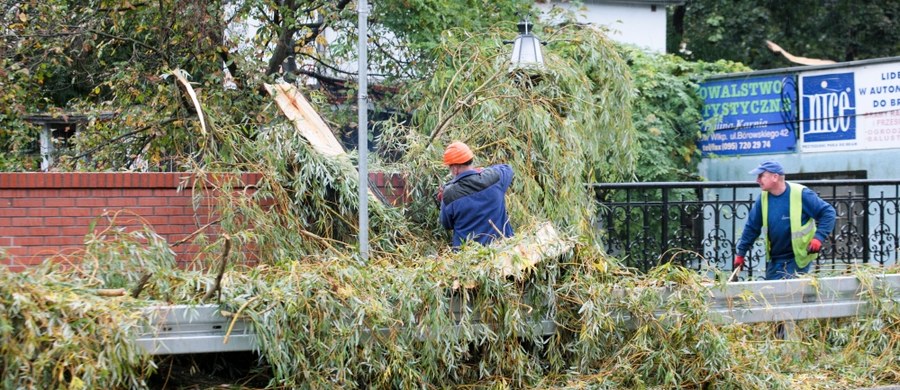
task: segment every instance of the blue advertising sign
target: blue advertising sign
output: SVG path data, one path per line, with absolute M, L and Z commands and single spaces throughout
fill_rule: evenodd
M 803 77 L 802 84 L 801 130 L 804 141 L 808 143 L 856 140 L 856 99 L 854 77 L 854 72 L 825 74 Z
M 737 155 L 794 152 L 798 140 L 795 132 L 797 92 L 796 84 L 793 75 L 775 75 L 751 78 L 719 80 L 701 83 L 699 93 L 704 100 L 703 117 L 704 121 L 701 125 L 703 133 L 698 144 L 704 156 L 711 154 L 722 155 Z

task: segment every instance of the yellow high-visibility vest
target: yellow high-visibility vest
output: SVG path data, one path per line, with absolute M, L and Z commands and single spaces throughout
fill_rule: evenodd
M 806 187 L 802 185 L 788 182 L 786 184 L 790 186 L 789 210 L 790 218 L 792 247 L 796 263 L 798 268 L 803 268 L 818 257 L 818 253 L 808 253 L 807 248 L 812 239 L 815 235 L 816 229 L 816 223 L 811 217 L 806 224 L 802 224 L 802 192 Z M 767 261 L 771 259 L 770 249 L 771 245 L 768 236 L 767 226 L 768 208 L 768 191 L 763 191 L 761 195 L 762 217 L 762 232 L 765 236 Z

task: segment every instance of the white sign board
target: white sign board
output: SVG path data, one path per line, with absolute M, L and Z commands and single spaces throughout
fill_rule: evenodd
M 822 152 L 875 149 L 900 148 L 900 63 L 891 63 L 863 66 L 854 68 L 834 69 L 799 73 L 800 94 L 800 127 L 801 131 L 800 148 L 802 152 Z

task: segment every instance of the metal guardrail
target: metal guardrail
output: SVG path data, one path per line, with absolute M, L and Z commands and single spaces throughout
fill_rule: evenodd
M 149 318 L 149 325 L 137 339 L 137 343 L 152 355 L 185 354 L 216 352 L 258 351 L 257 339 L 248 321 L 239 318 L 232 323 L 232 319 L 222 316 L 218 305 L 174 305 L 153 307 L 144 310 L 144 315 Z
M 719 315 L 724 322 L 739 323 L 752 323 L 850 317 L 870 314 L 873 308 L 863 292 L 867 290 L 856 276 L 845 277 L 827 277 L 815 279 L 808 278 L 776 281 L 756 281 L 728 283 L 721 289 L 712 289 L 710 312 Z M 876 278 L 873 282 L 873 286 L 876 290 L 886 294 L 891 300 L 900 299 L 900 275 L 884 275 Z
M 870 314 L 873 308 L 867 297 L 863 284 L 854 276 L 812 279 L 798 279 L 779 281 L 756 281 L 728 283 L 722 287 L 710 286 L 709 311 L 724 323 L 753 323 L 809 319 L 849 317 Z M 258 342 L 248 321 L 239 318 L 235 320 L 222 316 L 217 305 L 190 306 L 179 305 L 155 307 L 144 311 L 150 319 L 150 325 L 136 341 L 152 355 L 183 354 L 242 351 L 259 351 Z M 885 275 L 874 278 L 873 287 L 884 294 L 885 299 L 900 300 L 900 275 Z M 535 324 L 545 336 L 557 332 L 556 323 L 548 319 Z M 665 287 L 661 292 L 664 298 L 677 293 L 673 288 Z M 628 294 L 628 290 L 620 290 L 619 294 Z

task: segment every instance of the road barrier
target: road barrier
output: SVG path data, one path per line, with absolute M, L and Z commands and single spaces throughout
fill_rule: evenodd
M 814 278 L 777 281 L 757 281 L 728 283 L 723 285 L 707 285 L 710 296 L 708 310 L 722 323 L 753 323 L 810 319 L 851 317 L 869 314 L 874 308 L 869 299 L 873 296 L 892 302 L 900 297 L 900 275 L 881 275 L 873 278 L 869 287 L 855 276 Z M 150 324 L 137 339 L 138 344 L 153 355 L 184 354 L 243 351 L 259 351 L 258 341 L 248 320 L 240 317 L 224 316 L 217 305 L 177 305 L 148 308 L 145 312 Z M 541 332 L 548 335 L 556 332 L 556 325 L 550 318 L 534 325 L 540 327 Z M 673 287 L 663 287 L 660 292 L 664 299 L 679 292 Z M 629 290 L 618 290 L 617 294 L 630 294 Z M 866 294 L 873 290 L 878 294 Z

